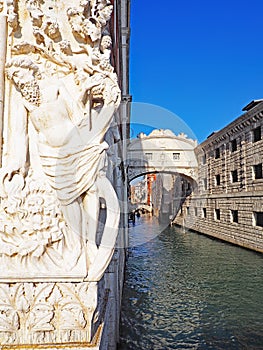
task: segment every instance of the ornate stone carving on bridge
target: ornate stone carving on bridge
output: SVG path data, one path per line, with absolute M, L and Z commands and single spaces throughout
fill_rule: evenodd
M 180 174 L 191 178 L 196 181 L 197 177 L 197 161 L 194 150 L 198 142 L 189 138 L 183 132 L 176 136 L 171 130 L 155 129 L 148 135 L 141 133 L 135 139 L 131 139 L 128 145 L 128 152 L 126 164 L 127 174 L 130 181 L 143 174 L 163 172 Z
M 106 176 L 108 144 L 104 141 L 104 137 L 111 124 L 114 113 L 120 104 L 120 91 L 116 74 L 110 60 L 112 42 L 109 33 L 109 22 L 113 8 L 110 0 L 57 0 L 12 0 L 5 2 L 2 11 L 7 19 L 6 53 L 0 53 L 5 61 L 5 95 L 3 124 L 3 141 L 2 166 L 0 170 L 0 281 L 0 317 L 0 341 L 18 344 L 28 342 L 54 342 L 90 340 L 92 318 L 97 305 L 95 286 L 102 277 L 113 255 L 119 222 L 119 204 L 114 189 Z M 106 202 L 107 214 L 98 246 L 98 221 L 100 210 L 100 197 Z M 81 295 L 91 295 L 91 308 L 86 310 L 89 301 L 81 303 Z M 66 304 L 68 299 L 68 306 L 55 311 L 54 305 Z M 29 324 L 33 318 L 40 319 L 34 326 Z

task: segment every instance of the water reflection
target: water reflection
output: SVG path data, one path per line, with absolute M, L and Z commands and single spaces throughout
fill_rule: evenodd
M 263 279 L 263 260 L 261 255 L 190 232 L 183 232 L 176 228 L 168 228 L 158 235 L 159 229 L 155 221 L 146 223 L 142 218 L 140 223 L 129 229 L 133 242 L 147 240 L 144 244 L 131 246 L 128 259 L 121 320 L 121 339 L 120 350 L 162 349 L 263 349 L 263 306 L 262 301 Z M 148 234 L 147 239 L 140 237 Z M 151 235 L 155 237 L 150 240 Z

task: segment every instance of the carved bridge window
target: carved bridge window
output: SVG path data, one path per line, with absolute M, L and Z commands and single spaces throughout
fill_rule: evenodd
M 151 153 L 147 152 L 146 154 L 145 152 L 145 158 L 148 160 L 153 160 L 153 153 Z
M 173 153 L 173 160 L 180 160 L 180 153 L 176 152 L 177 153 Z

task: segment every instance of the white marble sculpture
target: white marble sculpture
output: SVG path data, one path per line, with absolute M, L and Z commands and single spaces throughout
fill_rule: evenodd
M 113 255 L 119 224 L 119 206 L 117 197 L 111 183 L 106 176 L 108 145 L 104 139 L 120 102 L 120 91 L 115 73 L 110 61 L 112 43 L 107 26 L 113 9 L 110 0 L 62 1 L 10 0 L 1 8 L 7 19 L 5 79 L 5 97 L 3 127 L 4 142 L 0 175 L 0 281 L 10 283 L 16 281 L 16 285 L 0 284 L 0 301 L 10 305 L 11 314 L 4 311 L 0 317 L 0 332 L 4 326 L 11 339 L 18 343 L 26 342 L 25 338 L 18 339 L 13 333 L 23 334 L 19 313 L 24 308 L 25 313 L 33 312 L 33 301 L 46 305 L 36 317 L 45 317 L 33 337 L 39 344 L 44 336 L 40 331 L 52 331 L 60 326 L 53 323 L 55 315 L 53 298 L 62 298 L 66 291 L 64 283 L 68 281 L 68 291 L 77 296 L 76 289 L 81 288 L 95 296 L 94 287 L 101 279 Z M 90 340 L 90 320 L 97 305 L 96 299 L 88 316 L 80 305 L 78 329 L 89 333 L 86 338 Z M 105 202 L 107 214 L 99 243 L 97 240 L 101 197 Z M 23 306 L 17 306 L 18 301 L 7 297 L 9 288 L 16 288 L 25 301 Z M 42 299 L 35 299 L 42 287 L 44 292 Z M 65 335 L 64 341 L 74 340 Z M 52 341 L 63 341 L 55 338 L 50 335 Z M 46 283 L 34 284 L 45 279 Z M 81 281 L 81 286 L 73 284 Z

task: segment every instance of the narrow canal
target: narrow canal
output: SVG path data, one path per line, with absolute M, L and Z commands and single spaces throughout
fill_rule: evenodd
M 122 307 L 119 350 L 138 350 L 201 349 L 231 349 L 250 350 L 263 349 L 263 256 L 259 254 L 188 231 L 184 232 L 176 227 L 169 227 L 160 234 L 156 234 L 160 231 L 157 222 L 153 219 L 141 218 L 136 221 L 135 226 L 130 228 L 131 247 L 129 249 Z

